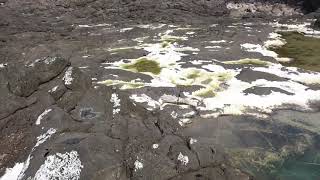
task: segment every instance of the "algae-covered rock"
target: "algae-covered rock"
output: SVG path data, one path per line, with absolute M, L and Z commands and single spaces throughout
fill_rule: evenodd
M 157 75 L 161 72 L 161 68 L 159 63 L 156 61 L 143 57 L 136 60 L 136 61 L 130 64 L 124 64 L 123 67 L 124 69 L 128 69 L 137 72 L 148 72 Z

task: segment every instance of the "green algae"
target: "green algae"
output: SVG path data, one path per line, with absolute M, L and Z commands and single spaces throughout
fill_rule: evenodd
M 164 41 L 161 43 L 161 47 L 164 48 L 168 47 L 171 43 L 172 42 Z
M 149 59 L 145 57 L 143 57 L 136 60 L 135 61 L 135 62 L 128 64 L 124 64 L 123 63 L 122 68 L 134 71 L 135 72 L 148 72 L 156 75 L 160 74 L 161 70 L 160 64 L 156 61 Z
M 192 95 L 204 98 L 208 98 L 215 97 L 216 95 L 215 88 L 205 88 L 201 89 L 197 91 L 195 91 Z
M 145 84 L 141 83 L 135 83 L 130 82 L 122 84 L 121 90 L 122 89 L 137 89 L 141 88 L 145 86 Z
M 107 86 L 114 86 L 116 85 L 121 86 L 121 89 L 136 89 L 141 88 L 145 86 L 145 84 L 141 82 L 137 82 L 133 80 L 128 82 L 127 81 L 117 80 L 113 80 L 109 79 L 104 81 L 98 82 L 98 84 L 103 84 Z
M 229 72 L 208 72 L 203 70 L 192 68 L 185 70 L 184 75 L 183 73 L 183 78 L 179 79 L 183 81 L 177 82 L 173 82 L 182 85 L 190 85 L 188 86 L 194 85 L 198 85 L 204 87 L 192 93 L 192 95 L 197 96 L 203 98 L 208 98 L 215 97 L 217 92 L 223 90 L 221 86 L 221 84 L 226 82 L 232 78 L 234 76 Z
M 195 79 L 200 77 L 201 75 L 200 76 L 200 71 L 198 70 L 193 70 L 189 72 L 188 73 L 186 76 L 187 79 Z
M 218 81 L 224 82 L 229 80 L 233 77 L 232 76 L 230 73 L 224 72 L 220 72 L 222 73 L 216 73 L 215 77 L 216 77 Z
M 292 31 L 294 32 L 279 32 L 279 33 L 286 42 L 286 44 L 282 46 L 278 47 L 271 47 L 270 50 L 275 51 L 278 55 L 279 53 L 279 57 L 285 57 L 293 59 L 292 61 L 288 62 L 282 62 L 283 65 L 288 66 L 292 66 L 297 67 L 308 70 L 320 72 L 320 38 L 308 37 L 301 33 Z
M 230 150 L 230 155 L 232 156 L 234 165 L 240 167 L 244 167 L 253 166 L 247 170 L 251 171 L 249 170 L 258 171 L 265 171 L 269 173 L 274 169 L 278 168 L 284 161 L 287 158 L 288 154 L 286 153 L 271 152 L 267 151 L 268 150 L 262 152 L 262 151 L 255 149 L 232 149 L 234 150 Z
M 299 147 L 285 147 L 278 151 L 271 151 L 259 149 L 235 149 L 229 150 L 229 154 L 232 160 L 231 161 L 233 165 L 242 169 L 253 175 L 256 179 L 265 180 L 275 179 L 276 180 L 315 180 L 320 178 L 320 151 L 316 149 L 309 149 L 299 150 Z
M 233 149 L 229 151 L 229 153 L 233 166 L 238 167 L 246 171 L 251 174 L 257 178 L 262 180 L 266 180 L 273 176 L 274 173 L 283 166 L 284 162 L 288 159 L 289 155 L 286 151 L 280 152 L 274 152 L 266 150 L 264 151 L 256 149 Z
M 222 63 L 227 64 L 238 64 L 249 65 L 253 65 L 266 66 L 270 65 L 270 62 L 259 60 L 261 59 L 253 59 L 245 58 L 247 59 L 242 59 L 234 61 L 227 61 Z

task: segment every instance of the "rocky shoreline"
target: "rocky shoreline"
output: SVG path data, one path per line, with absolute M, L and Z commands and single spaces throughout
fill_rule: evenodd
M 319 124 L 317 120 L 320 115 L 320 73 L 280 64 L 278 55 L 269 48 L 282 42 L 280 31 L 292 31 L 316 38 L 320 37 L 320 32 L 311 25 L 318 23 L 314 18 L 319 15 L 319 3 L 315 1 L 302 1 L 294 0 L 287 2 L 278 1 L 260 2 L 218 0 L 199 1 L 187 0 L 183 1 L 123 0 L 116 1 L 96 0 L 52 1 L 48 0 L 32 1 L 0 0 L 0 110 L 0 180 L 30 179 L 120 179 L 171 179 L 218 179 L 233 180 L 269 179 L 285 177 L 287 172 L 295 171 L 300 173 L 296 178 L 304 179 L 308 175 L 313 174 L 316 180 L 320 175 L 315 168 L 319 160 Z M 300 172 L 304 167 L 292 168 L 293 158 L 296 165 L 310 156 L 314 158 L 308 165 L 309 172 Z

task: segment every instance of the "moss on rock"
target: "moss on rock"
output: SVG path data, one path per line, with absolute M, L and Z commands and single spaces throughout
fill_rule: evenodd
M 149 59 L 145 57 L 143 57 L 138 59 L 134 62 L 129 64 L 126 64 L 122 65 L 122 68 L 131 70 L 135 72 L 149 72 L 156 75 L 160 74 L 161 70 L 160 64 L 157 61 Z

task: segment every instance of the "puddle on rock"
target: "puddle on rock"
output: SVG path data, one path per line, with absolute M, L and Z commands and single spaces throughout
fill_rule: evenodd
M 287 57 L 292 59 L 292 61 L 286 62 L 281 63 L 286 66 L 292 66 L 297 67 L 308 70 L 320 72 L 320 39 L 318 38 L 305 36 L 303 33 L 293 31 L 291 32 L 279 32 L 279 33 L 286 42 L 287 43 L 282 46 L 270 48 L 272 50 L 276 52 L 281 57 Z

